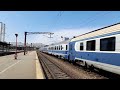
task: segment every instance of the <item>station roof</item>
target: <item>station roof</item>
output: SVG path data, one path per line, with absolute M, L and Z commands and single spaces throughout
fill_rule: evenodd
M 6 46 L 7 45 L 11 45 L 6 42 L 1 42 L 0 40 L 0 45 Z

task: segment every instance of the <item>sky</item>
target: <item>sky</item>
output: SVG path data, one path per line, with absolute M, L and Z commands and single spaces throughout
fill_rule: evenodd
M 49 44 L 59 42 L 63 40 L 60 36 L 72 38 L 73 36 L 77 36 L 97 29 L 110 25 L 120 22 L 120 11 L 0 11 L 0 22 L 3 22 L 6 26 L 5 41 L 8 42 L 15 42 L 15 33 L 19 34 L 18 35 L 18 42 L 24 42 L 24 32 L 50 32 L 55 33 L 51 36 L 54 38 L 47 38 L 50 36 L 46 34 L 45 35 L 41 34 L 31 35 L 27 35 L 27 43 L 38 43 Z

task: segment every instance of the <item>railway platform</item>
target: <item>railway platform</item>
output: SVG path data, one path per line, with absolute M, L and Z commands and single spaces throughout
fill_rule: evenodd
M 18 53 L 18 57 L 16 60 L 14 57 L 14 53 L 13 55 L 1 56 L 0 59 L 0 79 L 44 79 L 44 75 L 40 64 L 38 58 L 36 51 L 29 51 L 25 56 L 23 52 L 22 53 Z

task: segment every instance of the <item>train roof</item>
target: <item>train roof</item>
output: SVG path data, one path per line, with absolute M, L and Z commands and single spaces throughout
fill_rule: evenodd
M 65 40 L 60 42 L 49 45 L 50 46 L 58 45 L 61 44 L 65 44 L 69 43 L 71 39 L 67 40 Z
M 97 36 L 109 33 L 120 31 L 120 21 L 119 23 L 113 24 L 99 29 L 91 31 L 87 33 L 83 34 L 71 39 L 71 43 L 73 41 L 77 41 L 78 40 L 87 38 L 95 36 Z

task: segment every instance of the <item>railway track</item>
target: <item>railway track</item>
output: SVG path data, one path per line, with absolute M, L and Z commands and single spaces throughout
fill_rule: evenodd
M 38 56 L 40 60 L 40 62 L 43 68 L 45 75 L 47 79 L 120 79 L 120 76 L 106 71 L 95 69 L 96 70 L 92 70 L 88 68 L 86 68 L 76 63 L 77 64 L 73 64 L 68 62 L 55 57 L 50 55 L 48 55 L 44 53 L 42 53 L 38 51 Z
M 72 71 L 72 68 L 76 69 L 78 69 L 74 71 L 77 72 L 79 72 L 80 69 L 80 73 L 81 74 L 83 73 L 84 70 L 86 74 L 84 74 L 82 75 L 87 75 L 87 74 L 91 76 L 90 77 L 86 76 L 85 78 L 83 77 L 78 78 L 80 77 L 78 76 L 80 74 L 78 73 L 76 73 L 78 74 L 73 76 L 77 76 L 77 79 L 116 79 L 120 79 L 120 75 L 115 74 L 110 72 L 105 71 L 100 69 L 94 68 L 94 70 L 89 68 L 86 68 L 78 63 L 73 63 L 75 64 L 71 63 L 71 67 L 72 65 L 71 69 Z M 63 65 L 63 63 L 64 63 L 68 64 L 65 66 L 69 66 L 70 63 L 67 61 L 57 58 L 56 57 L 45 54 L 43 54 L 49 58 L 55 59 L 55 61 L 61 61 Z M 83 71 L 81 72 L 82 69 Z M 74 72 L 73 70 L 72 73 Z
M 60 66 L 55 63 L 48 58 L 44 56 L 45 55 L 39 52 L 37 52 L 39 60 L 42 66 L 44 74 L 47 80 L 48 79 L 75 79 L 69 75 L 64 71 L 60 68 Z
M 66 61 L 62 60 L 50 55 L 48 55 L 44 53 L 42 53 L 38 51 L 37 54 L 38 52 L 38 56 L 41 64 L 43 68 L 44 74 L 45 72 L 45 77 L 48 79 L 108 79 L 108 78 L 101 75 L 87 70 L 87 71 L 82 68 L 78 67 L 80 66 L 73 65 L 73 64 Z M 48 64 L 43 64 L 46 63 Z M 54 66 L 55 64 L 55 68 Z

